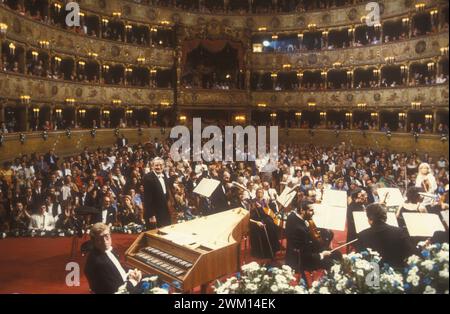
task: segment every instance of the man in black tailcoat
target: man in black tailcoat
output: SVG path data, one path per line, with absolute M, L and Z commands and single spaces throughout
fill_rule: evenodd
M 152 162 L 152 171 L 147 174 L 143 179 L 144 187 L 144 218 L 148 228 L 161 227 L 167 226 L 171 224 L 171 219 L 168 206 L 169 194 L 170 193 L 169 189 L 168 178 L 165 176 L 163 171 L 164 167 L 164 160 L 157 157 Z

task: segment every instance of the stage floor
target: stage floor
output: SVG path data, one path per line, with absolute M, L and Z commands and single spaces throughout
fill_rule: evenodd
M 86 294 L 90 293 L 87 280 L 83 273 L 86 257 L 81 256 L 78 249 L 75 257 L 71 258 L 72 238 L 8 238 L 0 241 L 0 294 Z M 120 261 L 124 264 L 124 253 L 137 237 L 137 235 L 113 234 L 112 238 L 114 250 L 120 255 Z M 80 266 L 80 286 L 70 287 L 66 285 L 66 275 L 70 272 L 66 270 L 66 265 L 71 262 L 77 262 Z M 245 250 L 244 242 L 242 242 L 242 264 L 248 263 L 256 259 L 250 257 L 250 249 Z M 345 232 L 335 232 L 335 242 L 333 246 L 336 247 L 345 240 Z M 275 260 L 275 264 L 281 266 L 284 262 L 284 254 L 282 251 Z M 201 289 L 196 289 L 194 293 L 199 293 Z M 267 261 L 256 260 L 263 263 Z M 283 244 L 285 247 L 285 240 Z

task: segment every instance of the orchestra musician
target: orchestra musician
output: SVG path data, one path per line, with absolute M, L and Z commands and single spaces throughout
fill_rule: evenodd
M 402 214 L 404 212 L 426 213 L 428 212 L 427 208 L 423 204 L 424 199 L 420 194 L 420 192 L 424 192 L 422 188 L 414 187 L 409 187 L 406 193 L 406 201 L 399 208 L 396 213 L 396 216 L 401 227 L 406 227 Z
M 369 248 L 379 253 L 382 259 L 380 265 L 386 263 L 395 268 L 399 268 L 404 267 L 405 259 L 416 253 L 410 237 L 403 229 L 386 224 L 387 216 L 387 210 L 383 205 L 375 203 L 366 207 L 366 213 L 370 227 L 357 235 L 358 240 L 355 245 L 358 251 L 363 251 Z
M 171 216 L 169 210 L 169 186 L 167 177 L 163 174 L 164 164 L 164 160 L 158 157 L 156 157 L 151 163 L 152 171 L 145 175 L 143 179 L 144 187 L 144 218 L 148 229 L 157 227 L 160 228 L 171 224 Z
M 258 188 L 256 192 L 256 198 L 250 202 L 250 223 L 249 230 L 251 250 L 251 255 L 258 258 L 274 259 L 276 253 L 280 250 L 279 235 L 278 227 L 275 224 L 273 220 L 264 210 L 268 205 L 264 197 L 264 191 L 262 188 Z
M 437 184 L 431 168 L 429 164 L 427 163 L 422 163 L 421 165 L 420 163 L 418 170 L 418 174 L 416 178 L 416 182 L 415 186 L 419 188 L 424 188 L 425 193 L 429 193 L 431 194 L 435 193 L 435 192 L 437 188 Z
M 356 232 L 353 215 L 353 212 L 360 212 L 365 210 L 365 208 L 368 204 L 368 199 L 367 192 L 364 190 L 359 188 L 354 190 L 351 196 L 351 202 L 348 207 L 347 212 L 347 242 L 353 241 L 356 237 Z M 351 249 L 348 245 L 347 252 Z
M 340 259 L 340 253 L 337 252 L 333 253 L 323 247 L 330 244 L 323 245 L 313 222 L 312 218 L 314 214 L 313 203 L 307 200 L 302 200 L 297 206 L 296 210 L 292 212 L 288 217 L 286 225 L 287 250 L 286 253 L 286 265 L 288 265 L 298 272 L 308 271 L 312 271 L 320 269 L 329 269 L 333 263 L 332 259 Z

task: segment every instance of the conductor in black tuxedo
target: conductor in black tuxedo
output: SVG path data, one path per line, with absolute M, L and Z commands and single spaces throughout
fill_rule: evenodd
M 369 248 L 379 253 L 382 259 L 381 263 L 386 263 L 395 268 L 400 268 L 404 266 L 406 258 L 416 253 L 411 238 L 403 229 L 386 224 L 387 216 L 386 210 L 384 206 L 377 203 L 369 205 L 366 209 L 366 213 L 370 227 L 370 228 L 360 232 L 357 237 L 359 239 L 356 243 L 356 248 L 360 251 L 366 250 Z
M 286 265 L 288 265 L 298 272 L 308 271 L 312 271 L 320 269 L 328 269 L 333 265 L 332 258 L 339 258 L 338 254 L 332 254 L 330 251 L 322 250 L 320 246 L 312 236 L 309 227 L 308 221 L 312 220 L 314 214 L 314 210 L 311 205 L 314 204 L 310 201 L 304 200 L 300 202 L 296 211 L 291 212 L 287 219 L 285 232 L 287 240 L 286 258 Z
M 93 247 L 88 256 L 85 268 L 85 274 L 88 280 L 91 291 L 97 294 L 113 294 L 117 292 L 119 287 L 126 284 L 127 290 L 131 293 L 138 293 L 140 289 L 140 283 L 142 279 L 142 273 L 138 270 L 131 270 L 127 272 L 121 265 L 112 248 L 112 243 L 110 230 L 109 226 L 102 223 L 98 223 L 92 226 L 90 234 Z
M 171 219 L 168 207 L 169 195 L 169 185 L 166 177 L 163 172 L 164 160 L 158 157 L 151 162 L 152 170 L 143 178 L 144 190 L 144 218 L 148 229 L 155 228 L 156 225 L 158 228 L 171 225 Z

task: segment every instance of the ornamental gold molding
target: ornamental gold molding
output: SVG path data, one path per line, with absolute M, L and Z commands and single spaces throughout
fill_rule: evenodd
M 0 21 L 9 25 L 7 37 L 20 43 L 33 45 L 38 47 L 38 40 L 45 40 L 50 42 L 50 51 L 55 54 L 66 54 L 72 56 L 88 57 L 89 52 L 98 54 L 98 59 L 115 62 L 136 64 L 138 57 L 145 57 L 147 65 L 166 67 L 172 67 L 174 59 L 174 50 L 170 49 L 153 48 L 149 48 L 95 38 L 89 36 L 81 35 L 39 22 L 15 13 L 15 12 L 0 5 Z
M 216 108 L 228 108 L 232 107 L 245 108 L 249 104 L 249 100 L 247 91 L 233 90 L 181 90 L 179 97 L 179 104 L 180 106 L 197 108 L 195 107 L 203 107 L 211 109 L 212 105 Z
M 332 67 L 334 63 L 341 63 L 343 67 L 354 67 L 368 65 L 384 65 L 386 57 L 394 57 L 396 63 L 400 62 L 437 57 L 441 55 L 440 48 L 449 46 L 448 32 L 438 34 L 425 36 L 418 38 L 399 42 L 395 42 L 370 46 L 318 51 L 319 52 L 308 51 L 296 53 L 252 53 L 251 58 L 252 70 L 282 70 L 283 64 L 290 64 L 293 69 L 317 68 L 318 69 Z
M 112 104 L 112 100 L 121 100 L 121 105 L 146 106 L 158 106 L 162 103 L 166 103 L 173 104 L 173 90 L 126 87 L 111 87 L 103 85 L 94 85 L 79 83 L 65 82 L 18 75 L 0 72 L 0 94 L 2 98 L 14 100 L 18 100 L 21 95 L 30 95 L 32 103 L 40 104 L 38 102 L 57 103 L 65 103 L 66 99 L 74 99 L 78 105 L 97 105 Z
M 286 109 L 286 110 L 298 108 L 307 109 L 309 104 L 315 104 L 314 109 L 335 109 L 337 110 L 347 108 L 358 109 L 357 105 L 363 103 L 367 105 L 366 110 L 403 109 L 411 109 L 411 102 L 420 102 L 423 108 L 437 108 L 448 109 L 449 93 L 449 88 L 448 84 L 431 86 L 394 88 L 354 90 L 330 91 L 319 91 L 315 92 L 303 91 L 281 92 L 252 92 L 252 106 L 257 109 L 259 104 L 265 104 L 267 108 Z
M 168 21 L 173 24 L 178 23 L 188 26 L 194 26 L 206 23 L 217 23 L 221 25 L 236 28 L 255 30 L 261 27 L 265 27 L 269 31 L 273 31 L 293 29 L 296 30 L 306 28 L 308 24 L 313 23 L 319 28 L 360 23 L 360 18 L 368 13 L 365 10 L 366 3 L 339 8 L 306 12 L 285 13 L 260 15 L 254 14 L 239 15 L 237 14 L 209 14 L 193 12 L 186 12 L 173 8 L 153 7 L 150 5 L 139 4 L 132 1 L 120 0 L 86 0 L 79 4 L 82 9 L 109 15 L 118 11 L 122 13 L 122 18 L 138 21 L 144 23 L 152 23 L 156 24 L 162 21 Z M 383 19 L 399 15 L 406 14 L 414 9 L 415 0 L 381 0 L 377 1 L 380 5 Z M 439 5 L 440 0 L 421 0 L 427 7 Z

